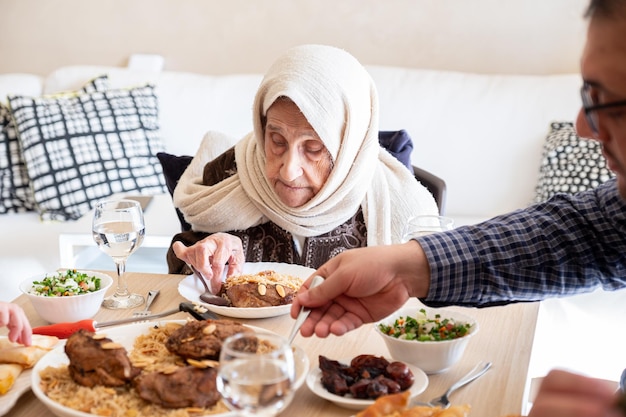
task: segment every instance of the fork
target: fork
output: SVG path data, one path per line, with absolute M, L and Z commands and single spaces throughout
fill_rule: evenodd
M 151 305 L 155 298 L 159 295 L 160 291 L 161 290 L 150 290 L 148 293 L 145 307 L 143 310 L 134 312 L 132 317 L 141 317 L 150 315 L 151 313 L 149 309 Z
M 459 380 L 449 387 L 447 391 L 442 395 L 433 399 L 428 402 L 423 402 L 415 400 L 411 401 L 411 406 L 422 405 L 434 407 L 438 406 L 444 409 L 448 408 L 450 405 L 449 397 L 452 392 L 483 375 L 491 366 L 492 362 L 479 362 L 476 366 Z

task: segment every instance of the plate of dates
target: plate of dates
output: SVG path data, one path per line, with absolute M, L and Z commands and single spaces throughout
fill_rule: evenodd
M 315 394 L 344 408 L 358 410 L 363 409 L 374 403 L 375 399 L 380 396 L 409 390 L 411 399 L 423 392 L 428 387 L 428 377 L 422 370 L 412 365 L 379 356 L 364 354 L 345 360 L 335 360 L 319 355 L 319 367 L 314 367 L 307 375 L 306 382 L 309 389 Z

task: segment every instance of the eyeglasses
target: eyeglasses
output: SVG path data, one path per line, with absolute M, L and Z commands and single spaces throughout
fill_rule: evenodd
M 626 106 L 626 100 L 612 102 L 600 104 L 596 104 L 597 97 L 594 97 L 591 90 L 592 86 L 588 83 L 584 83 L 580 90 L 586 121 L 594 134 L 599 134 L 599 124 L 597 110 L 622 106 Z

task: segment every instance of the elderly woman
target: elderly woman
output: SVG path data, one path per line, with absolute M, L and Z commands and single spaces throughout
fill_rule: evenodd
M 241 273 L 243 262 L 287 262 L 317 268 L 330 258 L 347 249 L 400 242 L 404 220 L 415 214 L 439 214 L 434 198 L 424 186 L 417 182 L 410 171 L 378 144 L 378 97 L 376 88 L 367 71 L 353 56 L 338 48 L 319 45 L 305 45 L 290 49 L 272 65 L 260 85 L 253 104 L 253 130 L 228 151 L 211 161 L 205 155 L 210 154 L 211 138 L 206 138 L 176 187 L 172 198 L 193 230 L 175 235 L 168 257 L 170 273 L 190 273 L 185 263 L 194 265 L 211 283 L 213 291 L 220 289 L 223 269 L 228 263 L 228 275 Z

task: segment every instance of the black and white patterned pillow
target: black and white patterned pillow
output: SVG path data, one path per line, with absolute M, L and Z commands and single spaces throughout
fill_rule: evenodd
M 601 145 L 597 141 L 580 138 L 576 133 L 572 122 L 553 122 L 542 151 L 542 159 L 538 181 L 536 189 L 534 202 L 541 202 L 546 200 L 558 193 L 567 193 L 571 194 L 594 188 L 612 178 L 614 174 L 608 168 L 604 157 L 601 151 Z
M 161 166 L 156 156 L 164 148 L 159 136 L 158 105 L 153 84 L 139 87 L 98 92 L 67 94 L 51 97 L 36 98 L 20 96 L 10 96 L 9 101 L 16 125 L 22 151 L 32 186 L 34 197 L 42 220 L 76 220 L 90 210 L 96 201 L 116 193 L 132 191 L 141 194 L 156 194 L 166 192 Z
M 11 110 L 0 102 L 0 214 L 22 212 L 35 210 L 36 206 L 28 174 L 20 148 L 15 124 L 12 117 Z M 107 75 L 102 75 L 88 82 L 81 91 L 88 92 L 106 91 L 109 87 L 109 80 Z
M 15 125 L 13 122 L 10 109 L 0 102 L 0 214 L 21 212 L 34 210 L 34 203 L 29 184 L 29 179 L 19 147 Z

